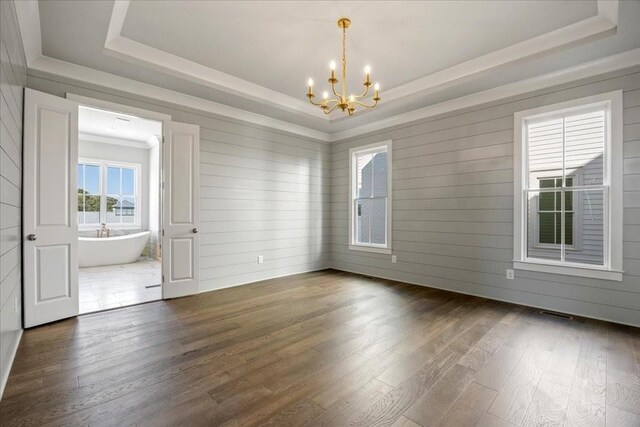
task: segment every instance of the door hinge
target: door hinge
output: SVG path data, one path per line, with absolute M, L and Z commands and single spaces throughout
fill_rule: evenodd
M 164 228 L 162 231 L 162 236 L 166 235 L 165 234 Z
M 165 281 L 165 277 L 166 276 L 162 275 L 162 283 L 166 282 Z

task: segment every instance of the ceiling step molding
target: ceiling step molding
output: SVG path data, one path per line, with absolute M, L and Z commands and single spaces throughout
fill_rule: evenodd
M 343 131 L 332 133 L 324 132 L 232 107 L 189 95 L 70 63 L 42 56 L 33 62 L 30 69 L 88 83 L 106 88 L 116 88 L 121 91 L 226 117 L 306 137 L 328 142 L 338 141 L 372 132 L 442 114 L 566 83 L 573 81 L 640 65 L 640 48 L 625 52 L 555 72 L 505 85 L 422 108 Z
M 333 133 L 326 132 L 153 85 L 52 58 L 42 55 L 40 22 L 37 0 L 22 0 L 15 3 L 20 32 L 29 70 L 62 77 L 159 101 L 182 106 L 236 120 L 326 142 L 336 141 L 378 131 L 387 128 L 537 90 L 634 66 L 640 65 L 640 48 L 635 49 L 546 74 L 482 91 Z M 598 14 L 588 19 L 457 65 L 406 84 L 385 91 L 383 98 L 387 101 L 461 82 L 487 70 L 599 35 L 616 29 L 618 22 L 618 0 L 598 0 Z M 205 69 L 185 68 L 190 75 L 189 80 L 220 89 L 225 86 L 228 92 L 254 100 L 269 99 L 269 103 L 297 115 L 326 118 L 322 113 L 305 102 L 197 64 Z M 124 55 L 147 66 L 161 66 L 165 72 L 185 74 L 180 69 L 187 60 L 178 57 L 168 58 L 160 54 L 169 54 L 125 38 L 120 35 L 129 5 L 129 0 L 117 0 L 114 5 L 105 43 L 105 51 L 112 55 Z M 156 63 L 161 57 L 165 65 Z

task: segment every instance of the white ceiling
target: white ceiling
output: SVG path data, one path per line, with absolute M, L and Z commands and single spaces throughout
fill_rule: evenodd
M 70 1 L 48 0 L 39 2 L 42 55 L 258 114 L 322 132 L 339 133 L 358 127 L 382 122 L 394 116 L 527 79 L 554 73 L 640 47 L 640 1 L 611 2 L 607 0 L 535 1 L 284 2 L 262 1 L 227 2 L 201 1 L 137 1 L 86 0 Z M 332 122 L 305 102 L 305 82 L 311 75 L 318 83 L 325 80 L 329 61 L 340 56 L 340 33 L 334 21 L 345 14 L 353 20 L 348 35 L 349 87 L 358 86 L 365 63 L 371 65 L 374 79 L 382 84 L 382 104 L 370 112 L 361 112 L 350 118 L 336 117 Z M 618 16 L 602 20 L 602 9 L 615 10 L 611 4 L 618 4 Z
M 296 98 L 304 99 L 307 77 L 314 77 L 318 83 L 327 81 L 329 61 L 340 62 L 342 33 L 335 23 L 340 16 L 350 17 L 353 23 L 347 32 L 347 56 L 352 87 L 359 92 L 365 64 L 371 64 L 374 79 L 389 89 L 496 50 L 566 26 L 597 14 L 596 1 L 519 1 L 508 3 L 501 1 L 473 1 L 449 2 L 271 2 L 133 1 L 129 7 L 121 33 L 125 37 Z
M 79 109 L 79 132 L 87 136 L 93 136 L 104 137 L 100 139 L 106 142 L 110 139 L 112 143 L 120 143 L 123 145 L 133 145 L 140 146 L 143 144 L 130 144 L 130 142 L 134 142 L 142 143 L 146 146 L 154 145 L 154 137 L 162 135 L 162 124 L 158 121 L 154 121 L 125 114 L 81 106 Z

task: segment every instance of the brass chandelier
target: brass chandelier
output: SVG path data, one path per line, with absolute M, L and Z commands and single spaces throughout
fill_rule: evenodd
M 372 86 L 370 75 L 371 71 L 369 66 L 365 66 L 365 72 L 364 91 L 359 95 L 352 95 L 347 96 L 346 61 L 346 29 L 349 28 L 351 21 L 347 18 L 343 17 L 337 21 L 338 27 L 342 29 L 343 34 L 342 43 L 342 82 L 339 94 L 336 89 L 336 85 L 339 81 L 336 77 L 335 71 L 336 67 L 335 61 L 331 61 L 330 66 L 330 76 L 328 80 L 331 86 L 334 97 L 330 99 L 327 91 L 323 92 L 322 98 L 322 102 L 314 102 L 313 81 L 310 77 L 308 81 L 308 92 L 306 96 L 313 105 L 320 106 L 324 113 L 328 115 L 338 108 L 352 116 L 356 110 L 357 106 L 368 108 L 375 108 L 380 100 L 378 82 L 374 86 L 374 91 L 373 96 L 368 99 L 374 103 L 370 104 L 361 101 L 366 101 L 370 86 Z

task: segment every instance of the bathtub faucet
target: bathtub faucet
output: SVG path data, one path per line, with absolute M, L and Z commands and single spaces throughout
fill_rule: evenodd
M 98 228 L 97 231 L 97 238 L 109 237 L 110 233 L 110 229 L 108 228 L 107 227 L 106 223 L 101 223 L 101 228 Z

